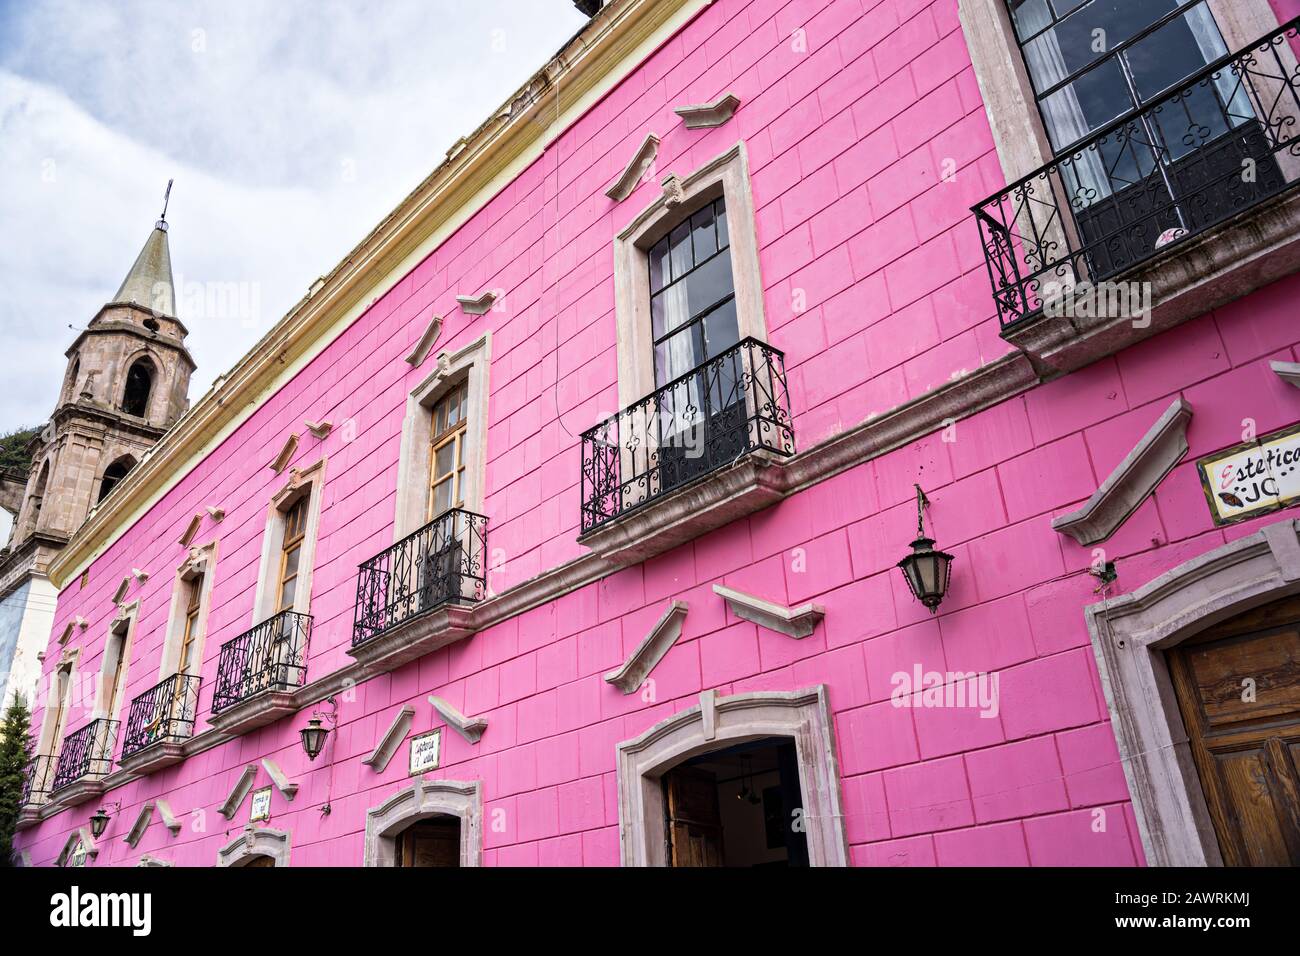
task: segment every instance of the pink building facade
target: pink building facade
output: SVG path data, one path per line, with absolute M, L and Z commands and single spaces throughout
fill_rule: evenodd
M 1141 4 L 1142 24 L 1107 2 L 960 0 L 615 0 L 494 120 L 474 134 L 187 415 L 94 513 L 50 572 L 61 592 L 33 722 L 36 776 L 16 843 L 30 865 L 383 865 L 438 862 L 493 866 L 744 865 L 1122 865 L 1265 863 L 1294 852 L 1285 803 L 1300 740 L 1292 598 L 1300 589 L 1300 546 L 1288 497 L 1289 429 L 1300 423 L 1296 134 L 1275 121 L 1295 115 L 1296 0 Z M 917 486 L 925 492 L 924 531 L 953 561 L 935 613 L 917 600 L 897 566 L 917 536 Z M 1257 773 L 1261 833 L 1239 826 L 1237 772 Z M 1102 51 L 1071 48 L 1085 14 L 1115 34 Z M 1157 40 L 1188 60 L 1173 77 L 1145 76 Z M 1208 128 L 1194 145 L 1172 137 L 1175 104 Z M 1094 109 L 1108 69 L 1135 102 Z M 1136 296 L 1120 314 L 1087 289 L 1089 279 Z M 310 760 L 300 733 L 314 716 L 329 734 Z

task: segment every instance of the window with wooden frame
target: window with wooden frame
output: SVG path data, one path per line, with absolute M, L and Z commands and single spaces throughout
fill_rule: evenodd
M 432 432 L 430 456 L 430 487 L 426 517 L 429 521 L 451 508 L 463 508 L 465 504 L 464 494 L 468 424 L 469 382 L 465 379 L 450 389 L 432 408 Z
M 488 387 L 491 335 L 488 331 L 482 337 L 452 353 L 439 353 L 435 368 L 408 394 L 399 455 L 394 533 L 395 542 L 414 533 L 450 509 L 460 508 L 475 514 L 483 514 L 486 465 Z
M 268 507 L 252 621 L 255 626 L 282 612 L 309 613 L 314 557 L 323 501 L 326 458 L 322 458 L 305 470 L 292 470 L 288 481 L 271 500 Z
M 120 610 L 110 627 L 103 654 L 100 676 L 101 683 L 100 716 L 116 721 L 125 694 L 135 621 L 138 614 L 138 602 L 133 602 Z
M 197 641 L 201 628 L 200 618 L 204 585 L 207 575 L 202 571 L 197 576 L 186 582 L 186 598 L 185 615 L 181 637 L 179 656 L 176 672 L 182 675 L 187 675 L 197 671 L 199 663 L 196 658 Z
M 44 740 L 38 750 L 56 757 L 61 749 L 72 687 L 73 664 L 69 662 L 60 665 L 56 670 L 53 682 L 54 707 L 46 713 Z
M 294 609 L 301 570 L 310 498 L 309 494 L 301 497 L 289 508 L 284 517 L 284 529 L 280 556 L 275 613 Z

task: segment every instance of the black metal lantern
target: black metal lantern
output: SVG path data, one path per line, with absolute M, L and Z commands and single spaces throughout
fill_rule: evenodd
M 328 728 L 324 727 L 320 716 L 314 716 L 308 720 L 308 726 L 300 731 L 303 747 L 310 760 L 314 761 L 321 751 L 329 732 Z
M 898 564 L 915 598 L 934 613 L 944 598 L 948 587 L 953 555 L 933 549 L 934 539 L 927 537 L 924 531 L 923 520 L 924 508 L 930 504 L 921 488 L 917 484 L 918 528 L 917 538 L 911 544 L 913 551 Z
M 110 819 L 110 815 L 106 811 L 104 807 L 100 807 L 89 819 L 91 830 L 93 837 L 97 839 L 102 836 Z

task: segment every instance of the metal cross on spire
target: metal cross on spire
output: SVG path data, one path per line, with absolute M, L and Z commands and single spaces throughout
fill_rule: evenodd
M 165 219 L 171 191 L 174 179 L 169 179 L 164 196 L 164 203 L 159 222 L 160 224 L 165 223 Z

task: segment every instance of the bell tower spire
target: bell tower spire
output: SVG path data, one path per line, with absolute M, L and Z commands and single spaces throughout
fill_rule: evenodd
M 167 209 L 174 180 L 169 180 L 165 193 L 162 213 L 114 298 L 113 303 L 136 304 L 163 315 L 174 317 L 176 311 L 174 285 L 168 238 Z

